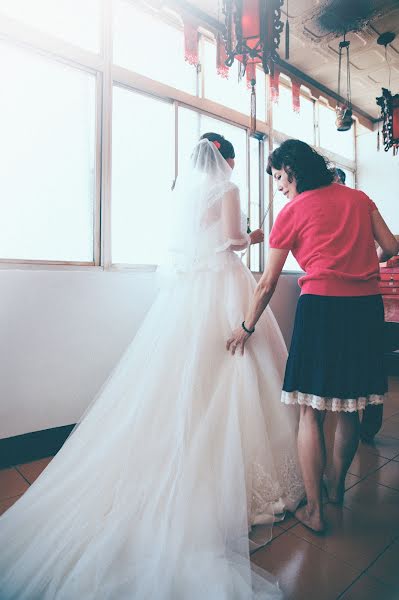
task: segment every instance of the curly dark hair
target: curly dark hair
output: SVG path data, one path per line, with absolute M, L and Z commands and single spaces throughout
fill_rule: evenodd
M 298 193 L 329 185 L 334 181 L 335 171 L 330 167 L 326 158 L 320 154 L 305 142 L 295 139 L 289 139 L 284 142 L 269 155 L 266 172 L 272 176 L 272 167 L 278 170 L 284 169 L 288 175 L 290 183 L 295 178 Z
M 233 159 L 235 158 L 235 153 L 234 148 L 231 142 L 227 140 L 224 136 L 213 132 L 209 132 L 203 134 L 200 138 L 200 140 L 207 139 L 211 142 L 216 141 L 220 143 L 219 151 L 224 159 L 226 160 L 230 158 Z

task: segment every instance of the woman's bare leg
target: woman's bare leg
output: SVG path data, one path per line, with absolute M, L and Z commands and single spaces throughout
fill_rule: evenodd
M 345 489 L 345 479 L 358 447 L 360 430 L 359 415 L 357 411 L 352 413 L 346 412 L 339 412 L 337 416 L 337 425 L 334 438 L 333 458 L 331 468 L 326 479 L 328 496 L 330 501 L 334 503 L 342 503 Z
M 300 408 L 300 417 L 298 435 L 298 454 L 304 482 L 307 499 L 307 504 L 296 511 L 295 516 L 305 525 L 315 531 L 320 532 L 325 529 L 325 524 L 323 512 L 322 495 L 322 480 L 326 459 L 326 454 L 323 427 L 325 412 L 302 405 Z

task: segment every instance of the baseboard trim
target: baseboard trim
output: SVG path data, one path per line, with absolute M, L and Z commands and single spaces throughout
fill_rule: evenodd
M 59 451 L 75 425 L 74 424 L 33 432 L 8 438 L 0 439 L 0 468 L 5 468 L 54 455 Z

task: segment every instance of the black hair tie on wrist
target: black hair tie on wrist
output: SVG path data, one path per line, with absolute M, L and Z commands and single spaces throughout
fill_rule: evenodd
M 241 327 L 242 325 L 242 327 L 246 333 L 251 334 L 255 332 L 255 327 L 251 328 L 253 329 L 248 329 L 245 325 L 245 321 L 243 321 Z

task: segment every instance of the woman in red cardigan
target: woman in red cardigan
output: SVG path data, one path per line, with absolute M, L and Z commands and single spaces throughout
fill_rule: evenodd
M 269 156 L 267 171 L 276 181 L 279 189 L 289 201 L 278 215 L 270 236 L 267 266 L 259 282 L 241 327 L 235 330 L 227 343 L 227 349 L 233 354 L 244 351 L 245 344 L 254 332 L 257 321 L 271 298 L 290 250 L 305 273 L 298 281 L 301 288 L 281 399 L 287 405 L 300 405 L 300 420 L 298 434 L 298 450 L 308 503 L 296 511 L 295 516 L 305 525 L 318 533 L 325 529 L 322 500 L 322 483 L 326 460 L 323 422 L 326 411 L 338 411 L 338 422 L 335 435 L 332 468 L 325 480 L 330 502 L 342 502 L 345 478 L 356 451 L 359 439 L 359 411 L 370 405 L 381 404 L 387 391 L 387 383 L 383 365 L 383 307 L 378 285 L 379 268 L 374 239 L 388 256 L 398 253 L 398 244 L 371 199 L 362 192 L 333 182 L 335 174 L 328 167 L 325 159 L 307 144 L 298 140 L 287 140 Z

